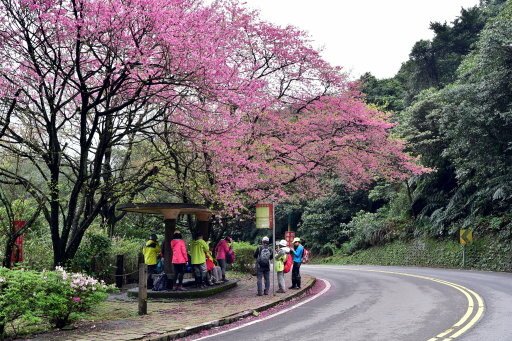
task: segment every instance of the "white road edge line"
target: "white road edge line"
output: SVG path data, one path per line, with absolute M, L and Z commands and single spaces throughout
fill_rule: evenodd
M 228 333 L 248 326 L 264 321 L 285 313 L 290 311 L 309 302 L 326 293 L 331 287 L 330 282 L 324 279 L 318 278 L 316 279 L 324 282 L 326 286 L 322 291 L 309 298 L 294 305 L 290 307 L 273 314 L 260 319 L 255 320 L 227 330 L 210 335 L 205 336 L 194 340 L 199 341 L 197 340 L 202 340 L 210 338 L 216 336 Z

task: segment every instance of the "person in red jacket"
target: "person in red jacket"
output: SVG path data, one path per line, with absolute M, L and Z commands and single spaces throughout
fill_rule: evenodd
M 177 291 L 183 291 L 183 279 L 185 271 L 186 264 L 188 260 L 188 256 L 185 243 L 180 232 L 176 231 L 173 236 L 173 239 L 171 240 L 172 258 L 172 263 L 174 270 L 174 278 L 171 283 L 171 289 L 176 283 L 178 280 L 178 284 L 174 290 Z
M 226 258 L 228 253 L 231 252 L 231 248 L 229 244 L 229 243 L 233 242 L 232 241 L 231 237 L 227 237 L 223 239 L 217 244 L 216 251 L 216 258 L 219 265 L 221 269 L 222 275 L 222 281 L 225 282 L 227 281 L 226 276 L 226 270 L 227 262 Z

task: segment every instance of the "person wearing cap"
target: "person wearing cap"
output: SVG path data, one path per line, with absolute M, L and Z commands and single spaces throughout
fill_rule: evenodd
M 292 279 L 292 285 L 289 289 L 299 289 L 301 286 L 300 265 L 301 266 L 304 249 L 299 238 L 293 238 L 293 246 L 295 247 L 290 250 L 293 256 Z
M 279 249 L 278 248 L 278 253 L 276 257 L 276 263 L 275 263 L 277 275 L 279 289 L 275 292 L 280 293 L 285 293 L 285 286 L 284 263 L 286 260 L 287 256 L 290 252 L 290 250 L 287 246 L 287 244 L 286 240 L 281 240 L 278 245 Z
M 174 277 L 171 283 L 171 289 L 176 285 L 175 291 L 183 291 L 183 281 L 185 270 L 186 264 L 188 260 L 188 256 L 185 242 L 182 238 L 181 232 L 177 231 L 173 233 L 173 238 L 170 243 L 171 248 L 172 252 L 172 257 L 171 261 L 174 269 Z M 178 282 L 177 286 L 176 282 Z
M 153 282 L 152 275 L 156 273 L 157 262 L 160 257 L 161 249 L 158 243 L 156 234 L 151 234 L 142 251 L 144 256 L 144 261 L 148 268 L 147 285 L 148 289 L 151 289 L 153 286 Z
M 231 252 L 231 248 L 229 244 L 232 242 L 232 238 L 228 236 L 223 239 L 218 243 L 216 247 L 215 252 L 216 259 L 221 269 L 222 275 L 222 281 L 225 282 L 227 281 L 226 276 L 226 272 L 227 262 L 226 258 L 228 253 Z
M 257 287 L 257 295 L 260 296 L 264 295 L 268 295 L 270 287 L 270 260 L 273 259 L 273 253 L 272 249 L 269 245 L 269 238 L 265 236 L 262 239 L 262 245 L 257 248 L 254 254 L 254 258 L 256 259 Z M 263 290 L 262 280 L 264 279 L 265 290 Z

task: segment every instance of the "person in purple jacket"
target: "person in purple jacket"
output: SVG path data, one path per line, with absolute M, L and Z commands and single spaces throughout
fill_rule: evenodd
M 232 238 L 228 236 L 223 239 L 217 244 L 215 252 L 216 256 L 216 259 L 221 269 L 222 275 L 222 281 L 224 282 L 228 281 L 226 278 L 226 272 L 227 262 L 226 258 L 228 253 L 231 252 L 231 248 L 229 244 L 232 242 Z

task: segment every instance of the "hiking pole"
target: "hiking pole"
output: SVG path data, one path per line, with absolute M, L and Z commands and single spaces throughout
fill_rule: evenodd
M 276 228 L 275 219 L 275 212 L 276 206 L 274 203 L 272 212 L 273 216 L 272 221 L 273 222 L 272 226 L 273 232 L 273 238 L 272 243 L 274 244 L 273 247 L 273 261 L 272 280 L 272 286 L 273 296 L 275 296 L 275 261 L 276 255 L 275 248 L 276 250 L 275 244 L 276 246 L 275 232 Z

